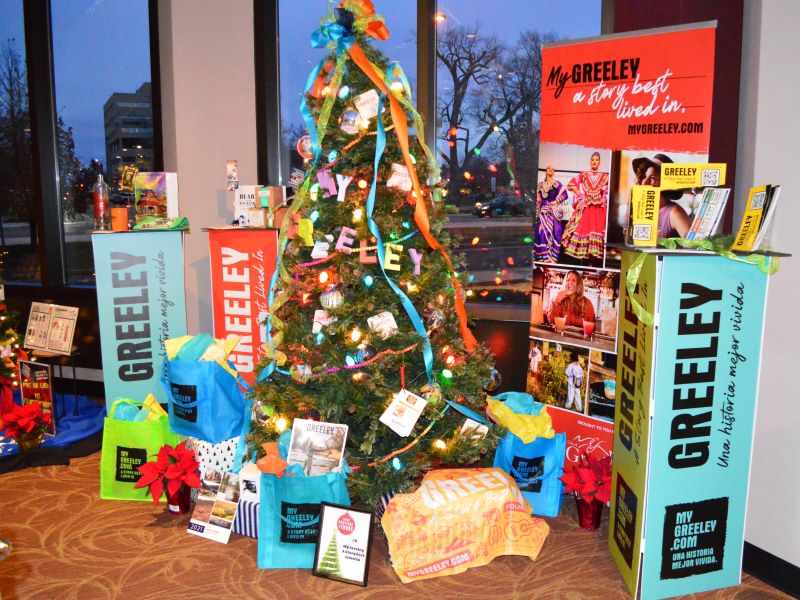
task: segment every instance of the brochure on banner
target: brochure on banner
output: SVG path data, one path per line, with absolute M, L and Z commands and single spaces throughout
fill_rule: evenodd
M 761 249 L 768 229 L 773 219 L 781 186 L 763 185 L 751 188 L 749 194 L 747 203 L 739 229 L 734 239 L 731 250 L 746 252 Z
M 703 192 L 701 203 L 697 211 L 686 238 L 690 240 L 703 240 L 713 235 L 724 212 L 730 192 L 730 188 L 706 188 Z

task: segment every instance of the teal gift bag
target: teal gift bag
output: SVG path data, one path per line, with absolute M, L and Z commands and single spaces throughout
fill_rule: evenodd
M 560 433 L 551 438 L 539 437 L 527 444 L 509 431 L 498 445 L 495 454 L 494 467 L 500 468 L 509 473 L 516 482 L 523 495 L 533 508 L 533 514 L 548 517 L 557 517 L 563 500 L 563 482 L 558 478 L 562 475 L 566 448 L 566 433 Z
M 212 444 L 216 444 L 241 434 L 246 402 L 244 392 L 241 387 L 245 382 L 232 374 L 215 361 L 188 361 L 172 360 L 166 362 L 166 378 L 163 382 L 167 393 L 169 422 L 171 431 L 187 436 L 195 437 Z
M 345 473 L 331 473 L 315 476 L 291 475 L 287 472 L 280 478 L 274 475 L 262 473 L 261 478 L 258 529 L 258 567 L 262 569 L 289 568 L 312 568 L 314 560 L 320 521 L 320 505 L 322 501 L 350 506 L 350 498 L 347 490 Z

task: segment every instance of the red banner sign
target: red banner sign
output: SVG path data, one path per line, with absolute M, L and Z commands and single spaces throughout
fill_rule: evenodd
M 263 324 L 268 310 L 268 293 L 270 281 L 276 265 L 277 231 L 260 229 L 213 229 L 209 231 L 211 276 L 213 298 L 214 337 L 227 338 L 231 336 L 241 336 L 241 340 L 229 357 L 246 381 L 252 385 L 257 377 L 256 367 L 265 354 L 264 345 L 266 341 Z
M 551 417 L 554 430 L 559 433 L 567 433 L 567 443 L 565 461 L 565 465 L 572 463 L 577 463 L 583 453 L 598 459 L 611 455 L 613 446 L 613 423 L 589 417 L 572 411 L 550 406 L 547 410 Z
M 715 29 L 710 27 L 564 44 L 543 49 L 540 141 L 622 150 L 629 149 L 668 151 L 707 154 L 710 135 L 714 64 Z

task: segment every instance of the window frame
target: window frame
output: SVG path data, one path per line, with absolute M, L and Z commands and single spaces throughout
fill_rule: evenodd
M 7 281 L 6 288 L 35 294 L 58 290 L 65 288 L 86 289 L 86 299 L 95 299 L 94 285 L 68 283 L 66 256 L 66 242 L 64 232 L 57 147 L 57 124 L 51 5 L 51 0 L 24 0 L 23 5 L 27 77 L 30 112 L 32 149 L 35 183 L 37 226 L 40 271 L 41 275 L 39 283 Z M 158 0 L 148 0 L 150 66 L 152 94 L 153 150 L 153 168 L 157 171 L 163 170 L 163 155 L 158 14 Z

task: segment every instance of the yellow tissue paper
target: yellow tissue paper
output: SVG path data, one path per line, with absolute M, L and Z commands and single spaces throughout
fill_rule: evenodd
M 525 443 L 529 443 L 538 437 L 550 439 L 555 436 L 550 415 L 544 407 L 539 415 L 531 415 L 519 414 L 508 408 L 504 402 L 491 398 L 487 398 L 489 413 L 498 424 L 505 427 Z
M 167 412 L 163 408 L 158 402 L 155 396 L 151 393 L 149 393 L 143 402 L 143 408 L 147 409 L 149 413 L 145 419 L 145 422 L 149 422 L 156 421 L 161 418 L 168 416 Z

